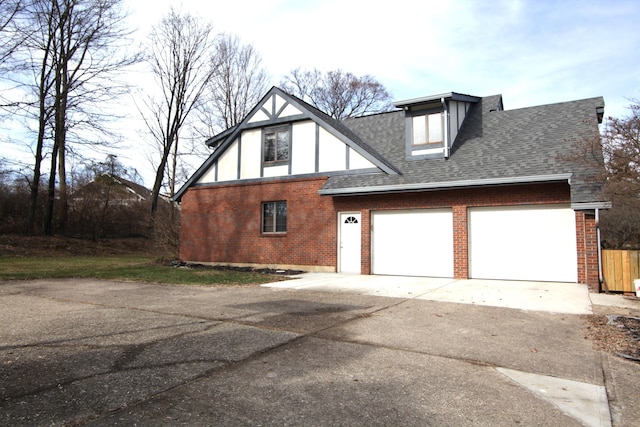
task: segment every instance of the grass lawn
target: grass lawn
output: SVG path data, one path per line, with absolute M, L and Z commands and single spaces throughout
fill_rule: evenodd
M 153 257 L 124 255 L 112 256 L 75 256 L 53 257 L 0 257 L 0 280 L 24 280 L 48 278 L 92 278 L 116 280 L 155 282 L 160 283 L 206 285 L 250 285 L 268 283 L 283 280 L 282 276 L 272 275 L 255 272 L 245 272 L 200 268 L 178 268 L 162 265 L 155 262 Z

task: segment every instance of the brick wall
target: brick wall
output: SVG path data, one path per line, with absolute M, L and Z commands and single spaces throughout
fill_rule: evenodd
M 454 277 L 467 278 L 469 273 L 468 260 L 468 207 L 503 206 L 570 203 L 570 190 L 568 184 L 554 183 L 394 194 L 339 197 L 318 196 L 317 192 L 324 183 L 325 178 L 274 181 L 241 185 L 235 184 L 190 188 L 182 198 L 181 258 L 189 261 L 297 266 L 320 266 L 335 271 L 337 264 L 337 213 L 343 211 L 360 211 L 362 216 L 362 245 L 361 272 L 369 275 L 371 271 L 370 234 L 371 212 L 377 210 L 427 208 L 452 208 L 454 225 Z M 598 280 L 596 236 L 594 216 L 576 211 L 576 238 L 578 253 L 578 280 L 597 288 Z M 286 200 L 288 205 L 288 232 L 282 236 L 267 236 L 260 233 L 261 201 Z
M 294 266 L 323 266 L 335 268 L 336 262 L 336 218 L 332 198 L 318 196 L 317 192 L 325 181 L 325 178 L 272 181 L 252 185 L 242 184 L 218 185 L 214 187 L 197 187 L 189 189 L 182 198 L 180 259 L 200 262 Z M 287 200 L 287 233 L 271 235 L 261 233 L 261 216 L 262 202 Z
M 589 285 L 590 291 L 595 292 L 599 292 L 599 273 L 598 256 L 597 237 L 595 216 L 592 212 L 576 211 L 576 234 L 578 254 L 578 281 Z

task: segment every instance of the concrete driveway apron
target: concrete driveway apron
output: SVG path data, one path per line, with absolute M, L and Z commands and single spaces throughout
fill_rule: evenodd
M 601 356 L 582 335 L 583 322 L 579 315 L 393 296 L 377 296 L 341 290 L 301 290 L 272 287 L 191 287 L 85 280 L 0 282 L 0 423 L 6 425 L 181 425 L 611 425 Z M 614 423 L 628 415 L 614 411 Z

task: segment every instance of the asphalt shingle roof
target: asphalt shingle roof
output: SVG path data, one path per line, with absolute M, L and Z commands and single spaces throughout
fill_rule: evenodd
M 583 203 L 603 200 L 600 193 L 601 187 L 593 178 L 597 176 L 600 166 L 596 163 L 588 165 L 571 159 L 575 157 L 575 144 L 597 132 L 597 108 L 605 106 L 602 97 L 510 110 L 496 110 L 501 103 L 501 96 L 496 95 L 483 98 L 471 107 L 455 142 L 449 159 L 429 159 L 417 160 L 407 159 L 405 144 L 405 116 L 403 111 L 399 111 L 344 120 L 344 125 L 369 145 L 399 171 L 399 175 L 384 174 L 340 175 L 330 177 L 322 190 L 334 190 L 358 188 L 395 187 L 429 184 L 443 188 L 465 181 L 500 180 L 517 182 L 521 179 L 534 176 L 571 175 L 571 195 L 573 203 Z

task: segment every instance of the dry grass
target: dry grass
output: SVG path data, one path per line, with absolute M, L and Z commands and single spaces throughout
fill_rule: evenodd
M 283 276 L 250 271 L 241 271 L 205 268 L 174 267 L 163 261 L 166 255 L 149 239 L 120 239 L 93 241 L 60 237 L 31 237 L 2 235 L 0 239 L 0 280 L 28 280 L 50 278 L 86 278 L 180 284 L 213 285 L 252 285 L 284 280 Z

